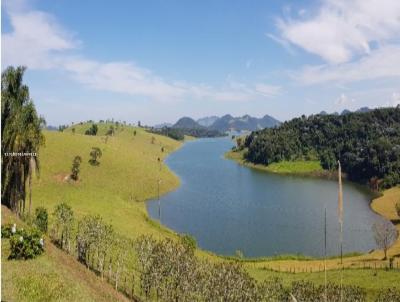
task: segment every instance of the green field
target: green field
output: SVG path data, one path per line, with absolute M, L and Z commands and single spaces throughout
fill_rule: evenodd
M 270 172 L 274 173 L 285 174 L 298 174 L 302 175 L 317 174 L 322 174 L 324 171 L 319 161 L 313 160 L 307 161 L 303 160 L 291 161 L 283 161 L 276 163 L 272 163 L 267 166 L 259 164 L 255 164 L 248 162 L 243 159 L 243 151 L 230 151 L 225 154 L 225 158 L 229 159 L 234 160 L 240 164 L 253 168 Z
M 40 159 L 41 165 L 40 178 L 33 181 L 33 208 L 44 205 L 51 213 L 57 204 L 64 202 L 68 203 L 73 209 L 78 217 L 88 214 L 97 214 L 113 225 L 116 230 L 128 237 L 136 238 L 139 234 L 151 234 L 157 237 L 161 234 L 171 233 L 148 219 L 144 201 L 158 196 L 158 181 L 160 177 L 160 195 L 178 187 L 179 179 L 161 162 L 167 155 L 181 146 L 182 144 L 166 137 L 148 133 L 141 128 L 124 127 L 117 130 L 115 135 L 105 142 L 105 133 L 110 124 L 99 124 L 99 131 L 97 136 L 89 136 L 81 134 L 87 129 L 88 125 L 75 125 L 75 135 L 69 128 L 63 132 L 45 132 L 46 144 L 40 151 Z M 79 179 L 77 183 L 65 180 L 70 173 L 73 158 L 77 155 L 82 157 Z M 92 166 L 88 163 L 91 147 L 98 147 L 103 151 L 99 166 Z

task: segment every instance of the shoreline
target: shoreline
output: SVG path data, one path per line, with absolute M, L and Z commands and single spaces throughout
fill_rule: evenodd
M 224 159 L 233 160 L 238 164 L 249 168 L 271 173 L 282 175 L 305 177 L 320 178 L 331 180 L 335 180 L 337 177 L 337 172 L 328 172 L 324 173 L 320 171 L 302 172 L 296 173 L 273 171 L 263 165 L 246 162 L 241 156 L 242 152 L 229 151 L 224 154 Z M 388 250 L 388 252 L 393 248 L 399 246 L 399 252 L 400 252 L 400 227 L 399 223 L 393 223 L 393 220 L 400 221 L 400 218 L 395 218 L 391 212 L 395 212 L 393 203 L 393 209 L 387 209 L 385 212 L 381 207 L 383 206 L 377 205 L 379 199 L 384 198 L 386 194 L 397 188 L 399 191 L 396 197 L 400 199 L 400 186 L 395 187 L 379 192 L 375 192 L 371 190 L 365 185 L 352 182 L 351 183 L 364 189 L 364 190 L 368 190 L 372 197 L 369 204 L 371 210 L 375 213 L 392 223 L 398 231 L 397 238 L 391 245 Z M 297 257 L 299 259 L 292 259 L 287 261 L 303 261 L 307 262 L 312 261 L 320 261 L 324 259 L 305 255 L 298 254 L 300 255 L 285 255 L 293 258 Z M 246 258 L 239 261 L 245 262 L 266 262 L 281 261 L 272 259 L 275 257 L 285 256 L 284 254 L 271 257 L 267 257 L 259 259 L 255 258 Z M 379 252 L 384 252 L 381 250 L 375 249 L 368 252 L 360 253 L 356 256 L 351 256 L 351 252 L 349 256 L 343 255 L 343 258 L 357 258 Z M 329 260 L 340 259 L 340 255 L 328 257 Z M 396 258 L 400 257 L 400 253 L 395 254 L 392 256 Z M 221 257 L 235 259 L 235 257 L 229 256 L 223 256 Z
M 299 272 L 301 271 L 301 267 L 314 266 L 319 266 L 323 263 L 324 259 L 320 257 L 316 257 L 299 254 L 279 254 L 274 256 L 270 256 L 250 258 L 239 258 L 233 255 L 220 255 L 210 251 L 197 247 L 196 251 L 200 256 L 212 258 L 216 261 L 234 261 L 242 263 L 246 267 L 251 268 L 260 267 L 279 271 L 287 267 L 300 267 Z M 343 263 L 345 267 L 357 267 L 363 263 L 373 262 L 376 265 L 388 262 L 388 259 L 383 261 L 379 255 L 384 253 L 382 250 L 375 249 L 367 252 L 352 252 L 343 255 Z M 324 179 L 333 180 L 337 177 L 337 173 L 284 173 L 269 171 L 264 166 L 245 163 L 242 159 L 228 156 L 234 152 L 229 151 L 224 154 L 224 159 L 232 160 L 241 165 L 269 173 L 273 173 L 283 175 L 303 177 L 324 178 Z M 371 199 L 369 205 L 372 211 L 393 223 L 392 218 L 375 207 L 380 198 L 384 198 L 389 191 L 398 189 L 397 197 L 400 198 L 400 186 L 389 189 L 382 192 L 374 192 L 365 186 L 351 182 L 365 190 L 368 190 L 371 195 Z M 400 224 L 397 224 L 398 236 L 388 250 L 389 259 L 391 254 L 397 261 L 398 266 L 400 262 Z M 156 219 L 153 219 L 149 214 L 145 205 L 148 220 L 151 224 L 155 224 L 164 231 L 179 236 L 182 234 L 166 226 Z M 328 265 L 326 269 L 330 270 L 340 268 L 340 255 L 334 255 L 327 258 Z M 176 190 L 181 184 L 180 178 L 163 162 L 168 170 L 172 173 L 179 179 L 179 183 L 177 187 L 170 190 L 166 193 Z M 169 153 L 167 157 L 182 147 L 188 141 L 184 141 L 177 149 Z M 148 198 L 145 202 L 152 200 Z M 393 247 L 396 250 L 392 251 Z

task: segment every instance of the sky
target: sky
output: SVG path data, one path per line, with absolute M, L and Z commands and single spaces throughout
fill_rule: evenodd
M 230 114 L 237 116 L 248 114 L 258 117 L 268 114 L 282 121 L 304 114 L 353 110 L 366 106 L 371 108 L 393 106 L 400 104 L 400 0 L 324 0 L 268 1 L 204 0 L 200 1 L 156 0 L 137 1 L 125 0 L 3 0 L 1 7 L 1 67 L 24 65 L 27 69 L 24 80 L 40 114 L 44 116 L 49 125 L 67 124 L 84 120 L 112 119 L 150 125 L 166 122 L 174 122 L 183 115 L 197 119 L 205 116 Z

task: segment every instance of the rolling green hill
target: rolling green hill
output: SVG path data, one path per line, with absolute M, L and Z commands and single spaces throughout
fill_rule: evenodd
M 167 155 L 180 147 L 181 143 L 166 137 L 146 132 L 143 128 L 120 126 L 116 129 L 114 136 L 104 136 L 111 125 L 99 123 L 97 136 L 90 136 L 82 134 L 89 128 L 91 124 L 80 124 L 72 126 L 61 132 L 45 131 L 46 143 L 40 150 L 41 173 L 39 178 L 34 180 L 32 191 L 33 208 L 44 206 L 52 213 L 55 205 L 65 201 L 70 205 L 78 218 L 86 214 L 98 214 L 107 222 L 112 224 L 116 232 L 133 239 L 142 234 L 151 235 L 156 238 L 176 238 L 176 234 L 148 218 L 144 200 L 157 197 L 157 181 L 160 176 L 160 195 L 165 193 L 179 186 L 179 179 L 161 162 Z M 28 300 L 40 300 L 47 291 L 55 295 L 47 300 L 77 301 L 79 296 L 86 300 L 124 300 L 105 283 L 101 283 L 95 275 L 87 270 L 73 258 L 49 244 L 44 254 L 36 259 L 29 261 L 10 261 L 3 257 L 3 297 L 11 300 L 27 293 L 33 298 Z M 321 266 L 322 260 L 310 260 L 282 259 L 273 260 L 244 261 L 243 265 L 254 278 L 261 280 L 273 276 L 282 277 L 286 284 L 293 280 L 302 279 L 316 281 L 320 281 L 321 273 L 305 273 L 295 274 L 270 271 L 296 267 L 298 272 L 311 267 L 316 268 Z M 346 284 L 360 285 L 366 288 L 370 298 L 376 295 L 378 287 L 387 287 L 400 280 L 398 272 L 379 273 L 379 282 L 376 286 L 373 270 L 367 271 L 349 269 L 345 272 Z M 380 252 L 366 255 L 346 258 L 346 267 L 356 267 L 362 262 L 382 264 Z M 73 159 L 77 154 L 82 157 L 81 171 L 77 182 L 68 181 Z M 91 147 L 99 147 L 103 154 L 99 166 L 93 166 L 88 163 Z M 338 259 L 329 259 L 328 264 L 328 279 L 337 280 Z M 203 251 L 197 250 L 197 255 L 214 262 L 224 261 L 224 259 Z M 13 218 L 7 209 L 3 209 L 3 223 Z M 8 254 L 7 244 L 3 244 L 2 251 L 4 256 Z M 80 277 L 85 278 L 86 282 L 76 282 Z M 104 284 L 104 288 L 97 290 L 99 284 Z M 398 252 L 396 247 L 391 253 Z M 398 190 L 394 194 L 398 196 Z
M 158 180 L 160 176 L 160 195 L 165 193 L 179 186 L 179 180 L 158 158 L 162 161 L 169 153 L 180 147 L 181 143 L 163 136 L 147 133 L 144 129 L 120 126 L 116 131 L 114 136 L 110 136 L 106 139 L 104 135 L 109 128 L 111 124 L 98 124 L 98 132 L 97 136 L 82 135 L 89 128 L 88 124 L 74 125 L 63 132 L 45 132 L 46 142 L 40 153 L 41 170 L 39 179 L 35 179 L 33 183 L 32 195 L 33 207 L 44 206 L 52 213 L 55 205 L 64 202 L 68 203 L 74 210 L 78 217 L 88 214 L 97 214 L 113 225 L 117 231 L 133 238 L 141 234 L 151 234 L 158 237 L 160 233 L 170 233 L 148 220 L 144 200 L 157 197 Z M 70 173 L 73 159 L 77 155 L 81 156 L 82 160 L 78 182 L 71 182 L 66 179 Z M 99 166 L 92 166 L 88 163 L 91 147 L 99 147 L 102 152 Z M 74 127 L 75 134 L 71 132 Z

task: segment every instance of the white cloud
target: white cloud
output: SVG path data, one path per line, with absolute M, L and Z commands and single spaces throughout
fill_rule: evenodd
M 3 66 L 12 65 L 24 65 L 34 70 L 53 69 L 65 71 L 74 79 L 80 83 L 93 89 L 129 94 L 159 101 L 183 100 L 188 98 L 221 101 L 247 101 L 274 96 L 281 90 L 276 87 L 261 84 L 249 85 L 228 80 L 222 87 L 213 87 L 202 84 L 198 84 L 175 81 L 167 81 L 150 70 L 140 67 L 133 62 L 121 62 L 115 61 L 101 62 L 83 57 L 79 53 L 80 42 L 69 32 L 62 27 L 53 16 L 40 11 L 30 10 L 24 1 L 7 2 L 3 6 L 9 17 L 12 28 L 11 32 L 2 34 L 2 58 Z M 251 64 L 251 60 L 245 64 L 249 68 Z
M 340 107 L 346 106 L 350 104 L 355 102 L 355 99 L 351 98 L 350 98 L 346 95 L 345 94 L 341 94 L 340 97 L 335 100 L 335 105 L 339 106 Z
M 295 54 L 295 52 L 291 46 L 291 44 L 289 42 L 282 38 L 280 38 L 275 35 L 268 33 L 267 32 L 266 36 L 274 41 L 279 44 L 286 49 L 286 51 L 293 55 Z
M 169 99 L 174 99 L 182 97 L 185 93 L 185 87 L 170 84 L 161 78 L 155 75 L 150 71 L 139 67 L 132 63 L 124 62 L 116 62 L 102 63 L 85 59 L 75 58 L 65 60 L 64 65 L 65 70 L 69 71 L 76 80 L 94 89 L 103 90 L 134 95 L 146 96 L 161 100 L 164 98 Z
M 392 42 L 396 39 L 400 39 L 400 1 L 396 0 L 324 0 L 321 6 L 316 14 L 308 18 L 303 18 L 293 19 L 289 17 L 284 20 L 278 18 L 277 25 L 281 35 L 280 40 L 286 41 L 303 49 L 310 53 L 318 55 L 326 61 L 332 64 L 337 64 L 347 62 L 357 55 L 367 55 L 372 51 L 371 43 L 379 45 Z
M 395 78 L 400 77 L 400 45 L 398 46 L 386 46 L 376 50 L 373 50 L 368 56 L 364 57 L 359 60 L 354 62 L 350 62 L 338 65 L 330 65 L 306 66 L 300 71 L 292 72 L 291 76 L 300 82 L 300 83 L 308 85 L 317 84 L 328 82 L 336 82 L 342 84 L 365 80 L 370 80 L 380 78 L 394 77 Z
M 44 69 L 53 68 L 60 64 L 56 54 L 60 52 L 73 49 L 79 45 L 79 41 L 72 39 L 72 35 L 63 30 L 51 16 L 45 13 L 38 11 L 34 11 L 19 13 L 12 11 L 8 13 L 13 31 L 9 33 L 2 34 L 2 57 L 3 65 L 25 65 L 35 69 Z

